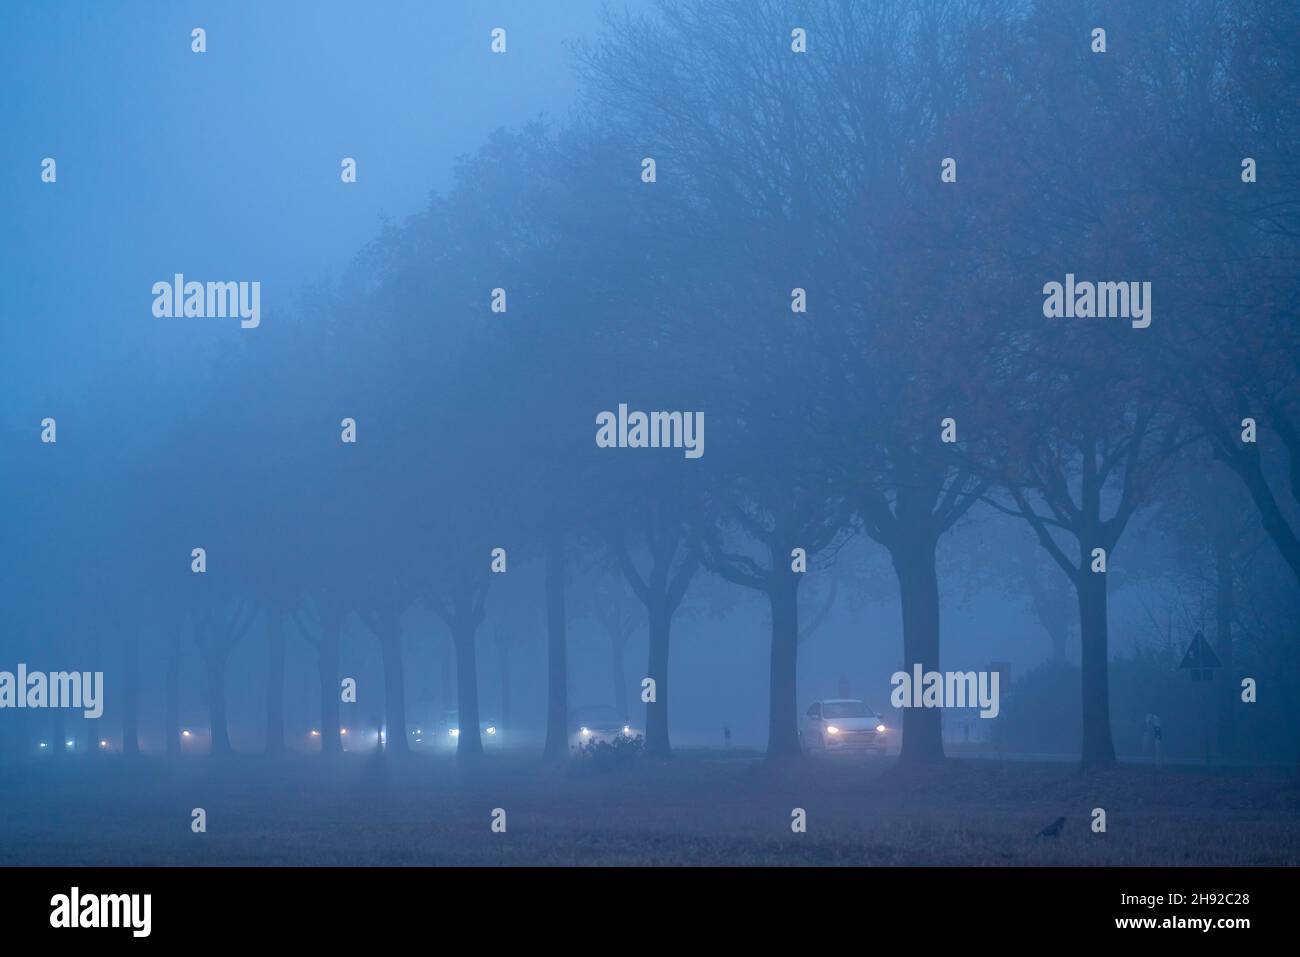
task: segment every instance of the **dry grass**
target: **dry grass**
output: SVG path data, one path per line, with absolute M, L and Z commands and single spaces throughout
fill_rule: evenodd
M 1294 865 L 1300 862 L 1300 785 L 1288 772 L 1126 768 L 1086 776 L 1065 765 L 953 761 L 938 769 L 910 772 L 883 758 L 827 760 L 781 768 L 723 753 L 696 752 L 615 775 L 548 768 L 528 757 L 500 757 L 469 773 L 447 760 L 421 756 L 381 764 L 364 755 L 346 755 L 334 762 L 299 757 L 280 764 L 253 757 L 214 761 L 111 760 L 8 767 L 0 779 L 0 864 L 90 864 L 697 865 Z M 208 833 L 190 833 L 190 809 L 199 805 L 208 811 Z M 488 823 L 494 806 L 508 811 L 508 833 L 491 834 Z M 1108 832 L 1095 835 L 1088 826 L 1094 806 L 1107 811 Z M 1058 838 L 1035 838 L 1042 826 L 1063 815 L 1067 823 Z M 808 833 L 789 830 L 793 807 L 807 809 Z

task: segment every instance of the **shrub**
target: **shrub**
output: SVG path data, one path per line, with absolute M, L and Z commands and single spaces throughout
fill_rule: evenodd
M 576 749 L 578 757 L 583 767 L 602 772 L 628 769 L 637 762 L 643 752 L 643 739 L 641 735 L 630 737 L 621 735 L 610 741 L 601 740 L 584 743 Z

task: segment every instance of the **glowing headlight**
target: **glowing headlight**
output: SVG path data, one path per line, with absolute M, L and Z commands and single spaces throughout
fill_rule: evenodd
M 191 736 L 191 732 L 188 730 L 183 730 L 181 733 L 183 738 L 184 737 L 188 737 L 187 738 Z
M 312 730 L 310 733 L 311 736 L 319 736 L 320 732 L 317 730 Z
M 108 742 L 105 740 L 101 740 L 99 743 L 99 747 L 102 749 L 106 749 L 108 746 Z
M 623 728 L 623 735 L 631 735 L 631 730 L 630 726 L 626 725 Z
M 47 748 L 47 743 L 45 742 L 41 742 L 40 741 L 39 746 L 42 750 Z
M 826 730 L 828 734 L 834 735 L 839 733 L 841 730 L 834 726 L 828 726 Z
M 490 735 L 494 735 L 498 732 L 495 726 L 490 726 L 486 728 L 486 733 Z
M 459 733 L 459 728 L 454 728 L 449 730 L 449 735 L 453 737 L 458 737 Z
M 875 730 L 879 733 L 885 733 L 887 729 L 883 723 L 877 725 Z
M 580 733 L 584 736 L 586 736 L 590 734 L 589 728 L 583 727 L 580 729 Z

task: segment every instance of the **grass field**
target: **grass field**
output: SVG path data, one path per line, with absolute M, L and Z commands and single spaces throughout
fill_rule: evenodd
M 892 758 L 839 756 L 790 767 L 769 767 L 752 752 L 737 751 L 684 751 L 670 762 L 602 772 L 577 764 L 556 770 L 529 756 L 499 755 L 473 771 L 461 771 L 452 759 L 417 755 L 401 760 L 354 753 L 328 761 L 316 757 L 204 759 L 118 758 L 37 762 L 0 768 L 0 865 L 317 865 L 1116 865 L 1294 865 L 1300 863 L 1300 784 L 1292 771 L 1131 767 L 1085 776 L 1070 765 L 957 759 L 923 772 L 898 767 Z M 206 809 L 207 833 L 191 833 L 191 809 Z M 1039 838 L 1037 832 L 1060 816 L 1067 819 L 1059 837 Z M 1092 833 L 1091 814 L 1099 806 L 1107 812 L 1107 833 Z M 806 809 L 807 833 L 791 832 L 791 811 Z M 490 831 L 493 808 L 506 811 L 506 833 Z

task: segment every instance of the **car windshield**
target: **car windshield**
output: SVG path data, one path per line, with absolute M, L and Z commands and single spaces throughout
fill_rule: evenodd
M 827 718 L 865 718 L 874 717 L 875 713 L 863 703 L 859 701 L 832 701 L 823 703 L 823 715 Z
M 576 721 L 582 724 L 617 724 L 621 722 L 621 718 L 612 706 L 595 706 L 593 707 L 585 707 L 576 709 L 574 713 Z

